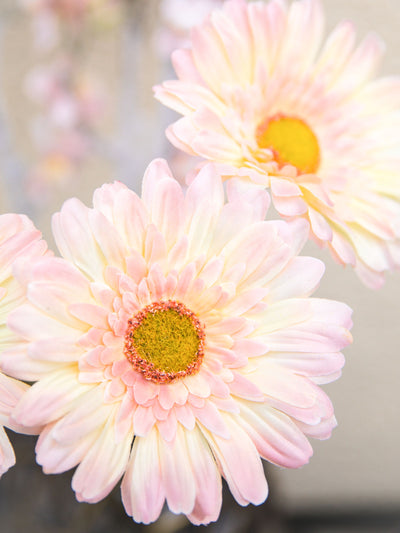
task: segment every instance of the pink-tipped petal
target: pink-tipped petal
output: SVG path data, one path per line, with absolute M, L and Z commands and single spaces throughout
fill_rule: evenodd
M 250 503 L 257 505 L 261 503 L 267 498 L 268 492 L 268 487 L 264 474 L 261 461 L 254 445 L 246 433 L 226 414 L 226 422 L 231 431 L 234 436 L 230 439 L 224 439 L 205 431 L 204 434 L 219 465 L 221 472 L 225 478 L 234 497 L 240 505 L 246 505 Z

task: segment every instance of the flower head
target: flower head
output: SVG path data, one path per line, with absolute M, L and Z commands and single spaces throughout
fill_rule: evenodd
M 45 426 L 37 443 L 37 459 L 47 473 L 60 473 L 77 466 L 71 483 L 79 501 L 95 502 L 105 497 L 123 476 L 121 490 L 125 509 L 136 521 L 148 523 L 158 518 L 165 500 L 173 513 L 185 513 L 195 525 L 218 519 L 221 503 L 221 475 L 225 478 L 236 500 L 242 505 L 262 503 L 268 494 L 260 456 L 280 466 L 297 467 L 306 463 L 313 452 L 306 435 L 327 439 L 335 423 L 331 402 L 317 384 L 336 379 L 344 362 L 340 350 L 350 342 L 351 311 L 339 302 L 309 298 L 323 274 L 323 264 L 316 259 L 296 256 L 308 235 L 308 222 L 264 221 L 268 200 L 266 191 L 244 188 L 239 180 L 230 180 L 226 204 L 222 182 L 213 164 L 205 165 L 184 193 L 163 160 L 155 160 L 145 174 L 141 199 L 121 183 L 105 185 L 94 193 L 94 206 L 91 210 L 76 199 L 70 199 L 53 219 L 53 234 L 63 258 L 45 258 L 31 268 L 27 293 L 28 301 L 9 316 L 9 327 L 23 340 L 16 359 L 12 348 L 4 354 L 3 367 L 12 375 L 36 381 L 17 406 L 13 415 L 20 424 Z
M 13 275 L 13 267 L 18 269 L 20 278 L 23 273 L 23 267 L 26 263 L 38 259 L 45 253 L 47 248 L 45 242 L 40 239 L 41 235 L 27 217 L 14 214 L 2 214 L 0 218 L 0 361 L 4 350 L 15 344 L 17 338 L 6 326 L 7 314 L 25 301 L 25 291 Z M 15 457 L 13 449 L 4 430 L 4 426 L 16 431 L 25 431 L 20 426 L 10 419 L 11 412 L 27 389 L 27 385 L 0 372 L 0 476 L 10 468 L 15 462 Z
M 328 247 L 338 263 L 352 265 L 364 283 L 377 289 L 383 282 L 384 271 L 400 266 L 400 187 L 399 182 L 400 111 L 399 106 L 400 78 L 373 78 L 384 48 L 380 38 L 370 34 L 355 48 L 355 30 L 349 22 L 340 23 L 323 44 L 321 39 L 324 21 L 319 0 L 294 1 L 289 7 L 284 1 L 272 0 L 268 3 L 233 0 L 226 2 L 221 10 L 216 10 L 192 32 L 192 48 L 174 51 L 173 61 L 179 80 L 165 82 L 155 89 L 157 99 L 185 116 L 168 128 L 167 135 L 173 144 L 186 152 L 241 169 L 244 178 L 270 188 L 276 210 L 285 218 L 307 218 L 310 224 L 311 236 L 320 246 Z M 226 168 L 226 177 L 237 172 Z

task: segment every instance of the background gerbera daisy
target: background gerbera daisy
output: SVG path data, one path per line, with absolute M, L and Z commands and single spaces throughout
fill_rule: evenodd
M 325 266 L 317 259 L 297 256 L 308 235 L 308 222 L 264 221 L 269 198 L 265 190 L 243 189 L 240 182 L 231 179 L 225 204 L 222 181 L 213 164 L 205 165 L 184 194 L 163 160 L 155 160 L 144 175 L 142 199 L 119 182 L 101 187 L 95 192 L 92 210 L 76 199 L 70 199 L 53 219 L 53 234 L 63 258 L 45 258 L 32 267 L 27 288 L 28 302 L 10 314 L 9 326 L 20 339 L 17 358 L 12 347 L 3 356 L 3 369 L 16 377 L 36 381 L 17 406 L 13 414 L 18 424 L 44 426 L 36 447 L 37 459 L 46 473 L 59 473 L 77 466 L 71 483 L 79 501 L 96 502 L 105 497 L 122 477 L 122 498 L 126 510 L 136 521 L 148 523 L 158 518 L 165 500 L 173 513 L 185 513 L 195 525 L 217 520 L 221 503 L 221 475 L 225 478 L 234 497 L 242 505 L 263 503 L 268 490 L 260 457 L 289 469 L 305 464 L 313 451 L 306 436 L 327 439 L 336 423 L 331 402 L 317 385 L 331 381 L 339 375 L 344 360 L 340 350 L 350 342 L 351 311 L 344 303 L 309 297 L 320 281 Z
M 285 1 L 273 0 L 268 3 L 232 0 L 225 3 L 221 10 L 216 10 L 192 32 L 192 48 L 175 51 L 172 58 L 179 80 L 168 81 L 155 88 L 156 98 L 185 116 L 167 128 L 167 136 L 175 146 L 193 155 L 247 169 L 242 171 L 245 178 L 270 188 L 275 208 L 285 218 L 303 217 L 310 221 L 310 236 L 321 246 L 327 246 L 336 262 L 352 265 L 363 282 L 374 289 L 382 285 L 384 271 L 400 266 L 400 203 L 400 146 L 399 77 L 375 78 L 375 73 L 384 49 L 383 42 L 371 33 L 355 48 L 355 29 L 349 21 L 339 24 L 323 44 L 324 17 L 318 0 L 295 1 L 289 6 Z M 235 171 L 226 169 L 226 177 Z
M 23 277 L 24 265 L 28 262 L 36 260 L 46 253 L 47 247 L 45 243 L 41 238 L 41 233 L 35 229 L 30 220 L 24 216 L 13 214 L 2 214 L 0 218 L 0 361 L 3 351 L 17 342 L 16 336 L 7 328 L 6 323 L 8 313 L 23 303 L 25 299 L 25 289 L 15 278 L 13 274 L 13 268 L 19 270 L 19 278 Z M 0 476 L 15 464 L 15 455 L 11 444 L 5 432 L 4 427 L 21 432 L 35 433 L 35 427 L 28 431 L 10 419 L 10 414 L 29 386 L 0 372 Z M 18 359 L 18 349 L 14 356 Z

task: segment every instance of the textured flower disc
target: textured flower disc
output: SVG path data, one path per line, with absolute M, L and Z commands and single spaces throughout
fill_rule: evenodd
M 222 476 L 240 505 L 261 504 L 269 493 L 261 458 L 292 469 L 307 463 L 313 451 L 307 437 L 327 438 L 336 424 L 331 401 L 318 385 L 338 378 L 344 361 L 340 350 L 350 342 L 351 310 L 339 302 L 308 297 L 319 284 L 324 264 L 313 258 L 297 256 L 310 231 L 307 222 L 264 221 L 269 199 L 265 190 L 245 187 L 239 179 L 228 182 L 226 203 L 222 179 L 213 164 L 205 164 L 184 193 L 163 160 L 154 161 L 145 173 L 141 198 L 120 183 L 105 185 L 95 192 L 92 209 L 71 198 L 53 218 L 53 232 L 62 258 L 45 258 L 33 265 L 28 274 L 27 301 L 10 314 L 8 323 L 19 343 L 2 354 L 2 368 L 14 377 L 35 382 L 20 401 L 12 414 L 19 424 L 43 427 L 36 448 L 37 461 L 47 473 L 58 473 L 76 467 L 71 484 L 79 501 L 96 502 L 105 497 L 122 478 L 121 489 L 124 508 L 136 521 L 148 523 L 157 519 L 166 501 L 171 512 L 186 514 L 194 524 L 205 524 L 218 519 L 222 496 Z
M 191 49 L 180 49 L 173 53 L 172 60 L 179 79 L 165 82 L 155 88 L 155 96 L 162 102 L 184 116 L 167 129 L 167 136 L 174 145 L 185 152 L 223 164 L 224 179 L 239 173 L 245 181 L 270 188 L 276 210 L 286 219 L 305 218 L 310 222 L 310 237 L 322 247 L 328 247 L 336 262 L 352 265 L 364 284 L 377 289 L 384 281 L 384 272 L 400 266 L 400 77 L 373 79 L 384 49 L 382 41 L 371 33 L 355 48 L 355 29 L 349 21 L 339 24 L 323 43 L 324 18 L 319 0 L 252 2 L 229 0 L 219 9 L 214 10 L 204 22 L 193 29 Z
M 200 367 L 204 353 L 204 344 L 205 332 L 197 317 L 181 303 L 169 300 L 165 302 L 155 302 L 146 307 L 129 320 L 125 340 L 124 352 L 134 369 L 142 373 L 144 377 L 158 383 L 167 383 L 197 372 Z

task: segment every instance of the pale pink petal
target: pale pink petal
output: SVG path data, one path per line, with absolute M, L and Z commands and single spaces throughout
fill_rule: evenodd
M 193 55 L 191 51 L 187 49 L 178 49 L 173 52 L 171 56 L 171 60 L 178 77 L 183 81 L 188 82 L 203 83 L 201 78 L 196 68 L 195 64 L 193 60 Z
M 375 72 L 384 52 L 385 46 L 382 40 L 374 34 L 370 34 L 363 40 L 351 57 L 342 73 L 341 78 L 335 83 L 334 88 L 335 92 L 348 94 L 349 92 L 354 91 L 367 81 L 374 76 Z
M 152 407 L 145 407 L 138 405 L 135 411 L 133 420 L 134 434 L 144 438 L 149 432 L 153 426 L 156 421 L 152 411 Z
M 252 47 L 251 36 L 248 21 L 248 15 L 246 5 L 242 2 L 228 2 L 221 11 L 216 10 L 211 13 L 209 21 L 218 34 L 218 38 L 222 41 L 227 58 L 233 75 L 238 83 L 245 85 L 253 82 L 252 62 L 248 59 L 252 57 Z
M 78 361 L 83 352 L 83 350 L 77 343 L 72 340 L 60 337 L 59 338 L 43 339 L 32 342 L 28 345 L 27 352 L 30 357 L 37 360 L 55 362 L 67 362 Z
M 332 229 L 329 224 L 327 220 L 324 216 L 314 209 L 310 208 L 308 212 L 308 216 L 310 221 L 311 230 L 316 237 L 322 241 L 331 241 L 333 234 Z
M 86 303 L 73 303 L 68 306 L 69 312 L 83 323 L 85 323 L 86 329 L 88 324 L 96 328 L 106 330 L 109 328 L 108 317 L 109 314 L 105 308 L 94 304 Z
M 219 37 L 218 32 L 213 29 L 207 20 L 203 25 L 193 29 L 192 37 L 193 45 L 193 57 L 197 68 L 202 78 L 209 84 L 212 89 L 217 93 L 220 88 L 220 80 L 224 79 L 227 83 L 235 81 L 235 75 L 225 53 L 222 41 Z M 208 58 L 213 57 L 213 61 L 211 64 Z
M 118 442 L 124 438 L 127 434 L 133 432 L 133 416 L 136 406 L 135 402 L 132 396 L 131 390 L 128 389 L 119 405 L 118 412 L 115 421 L 115 434 L 116 442 Z
M 248 183 L 244 183 L 240 178 L 231 177 L 228 181 L 226 186 L 228 201 L 233 202 L 237 201 L 242 204 L 245 202 L 251 204 L 253 209 L 253 222 L 264 220 L 270 203 L 270 196 L 266 191 L 259 187 L 250 187 Z M 239 171 L 237 169 L 233 169 L 233 176 L 239 175 Z
M 91 230 L 98 246 L 107 264 L 121 268 L 125 267 L 126 248 L 123 241 L 114 225 L 100 212 L 96 210 L 91 210 L 89 213 L 89 222 Z
M 67 368 L 51 373 L 33 385 L 24 395 L 14 411 L 13 416 L 18 423 L 29 426 L 43 425 L 55 420 L 64 415 L 69 411 L 73 403 L 93 387 L 90 385 L 83 385 L 79 384 L 77 371 Z
M 190 119 L 185 117 L 180 119 L 176 122 L 168 127 L 165 132 L 167 138 L 175 147 L 188 153 L 189 155 L 196 156 L 198 155 L 190 145 L 189 141 L 185 141 L 182 139 L 189 139 L 192 141 L 196 136 L 198 132 L 198 128 L 193 123 Z M 162 99 L 165 101 L 165 98 Z M 176 101 L 176 97 L 174 100 Z
M 153 222 L 163 235 L 169 247 L 176 241 L 182 228 L 184 215 L 183 206 L 184 197 L 180 185 L 173 178 L 166 162 L 160 159 L 152 162 L 149 166 L 145 174 L 143 181 L 143 201 L 145 202 Z
M 49 373 L 59 368 L 59 362 L 42 361 L 31 359 L 28 355 L 27 351 L 28 349 L 26 344 L 20 344 L 6 350 L 1 355 L 1 368 L 7 375 L 28 381 L 34 381 L 40 379 Z
M 355 29 L 353 24 L 347 21 L 343 21 L 337 26 L 329 36 L 320 54 L 315 68 L 320 77 L 328 84 L 332 83 L 342 71 L 353 49 L 355 41 Z
M 187 376 L 184 381 L 185 386 L 191 394 L 201 398 L 206 398 L 210 396 L 211 390 L 206 378 L 199 373 L 189 376 Z
M 266 498 L 268 494 L 268 486 L 265 478 L 261 461 L 258 453 L 254 445 L 246 433 L 231 419 L 229 415 L 225 415 L 225 420 L 231 432 L 232 437 L 229 439 L 223 439 L 203 429 L 204 435 L 216 459 L 222 474 L 225 478 L 234 497 L 240 505 L 246 505 L 251 502 L 256 505 L 262 503 Z
M 166 417 L 162 419 L 157 421 L 157 427 L 159 431 L 161 437 L 164 441 L 169 443 L 173 442 L 176 438 L 178 427 L 178 422 L 174 411 L 170 410 L 166 415 Z
M 136 437 L 134 441 L 130 459 L 123 479 L 121 485 L 121 493 L 123 504 L 128 515 L 132 516 L 135 521 L 147 524 L 156 520 L 160 515 L 165 499 L 165 489 L 162 482 L 162 475 L 160 462 L 159 445 L 159 438 L 157 430 L 153 429 L 146 437 Z
M 385 247 L 383 247 L 380 240 L 367 232 L 353 228 L 351 232 L 351 240 L 358 255 L 363 263 L 372 270 L 379 272 L 392 268 L 391 259 Z
M 36 461 L 43 467 L 43 471 L 48 474 L 53 473 L 62 473 L 76 466 L 83 458 L 93 445 L 98 435 L 97 432 L 88 433 L 84 439 L 76 442 L 68 443 L 61 443 L 54 440 L 52 432 L 54 424 L 48 424 L 44 428 L 39 437 L 36 447 Z
M 24 394 L 30 387 L 26 384 L 3 374 L 0 371 L 0 415 L 8 418 L 13 409 Z
M 11 313 L 8 318 L 8 325 L 12 331 L 27 340 L 41 340 L 44 330 L 49 338 L 52 336 L 70 338 L 76 340 L 84 330 L 78 330 L 49 316 L 49 315 L 41 312 L 29 304 L 24 304 Z
M 363 263 L 362 262 L 358 262 L 355 267 L 355 270 L 362 281 L 369 287 L 373 289 L 378 289 L 382 287 L 384 283 L 384 276 L 383 272 L 379 272 L 375 271 Z
M 158 231 L 155 225 L 151 223 L 147 228 L 145 235 L 144 246 L 144 257 L 148 265 L 161 261 L 165 258 L 167 254 L 167 250 L 166 243 L 164 237 L 160 231 Z
M 341 264 L 350 264 L 354 266 L 356 262 L 356 255 L 354 250 L 351 245 L 344 236 L 336 231 L 334 230 L 331 243 L 331 249 L 333 253 L 333 257 Z
M 76 443 L 87 436 L 93 431 L 97 430 L 103 426 L 104 420 L 110 413 L 111 407 L 103 405 L 104 387 L 97 387 L 87 392 L 82 399 L 82 403 L 72 406 L 71 410 L 55 424 L 52 430 L 52 438 L 59 443 L 63 444 Z
M 239 422 L 252 439 L 262 457 L 277 465 L 292 468 L 296 468 L 307 463 L 312 454 L 312 449 L 307 439 L 294 422 L 288 416 L 265 404 L 253 404 L 242 402 L 240 401 L 241 417 Z
M 296 197 L 292 197 L 276 196 L 272 195 L 274 206 L 281 216 L 286 217 L 290 217 L 299 216 L 307 213 L 308 209 L 307 203 L 301 198 L 297 196 Z
M 189 514 L 193 509 L 195 500 L 196 490 L 195 482 L 192 474 L 190 460 L 185 440 L 185 435 L 183 429 L 178 428 L 176 436 L 173 442 L 168 442 L 160 439 L 159 446 L 160 466 L 163 486 L 169 509 L 175 513 L 182 513 Z
M 227 161 L 235 164 L 235 163 L 239 164 L 241 157 L 241 150 L 239 145 L 230 138 L 217 132 L 210 132 L 202 130 L 192 141 L 192 146 L 195 153 L 197 155 L 223 163 Z
M 311 0 L 307 2 L 291 4 L 288 15 L 286 29 L 282 47 L 279 54 L 279 66 L 293 68 L 295 75 L 307 69 L 312 62 L 319 47 L 324 23 L 324 19 L 321 6 L 318 1 Z M 299 45 L 300 41 L 302 44 L 301 48 Z
M 12 447 L 9 440 L 3 427 L 0 426 L 0 477 L 11 467 L 15 464 L 15 455 Z
M 291 253 L 284 242 L 277 238 L 277 228 L 273 222 L 259 222 L 244 228 L 236 237 L 232 239 L 222 251 L 226 258 L 226 270 L 233 267 L 236 264 L 245 263 L 247 267 L 245 275 L 243 277 L 248 280 L 257 279 L 260 286 L 263 283 L 259 281 L 267 272 L 270 277 L 275 267 L 278 271 L 283 267 Z
M 299 374 L 307 376 L 330 376 L 335 373 L 343 367 L 345 361 L 344 357 L 340 352 L 336 352 L 323 354 L 319 353 L 315 354 L 311 353 L 292 353 L 277 352 L 270 354 L 270 358 L 273 362 L 289 368 Z
M 203 86 L 191 83 L 171 81 L 168 81 L 159 86 L 154 87 L 154 94 L 157 99 L 171 107 L 180 113 L 184 115 L 193 110 L 204 105 L 217 112 L 222 112 L 225 107 L 219 99 L 210 91 Z M 187 52 L 187 50 L 178 50 L 175 52 Z
M 232 395 L 237 396 L 241 398 L 255 401 L 255 402 L 264 400 L 264 396 L 261 390 L 252 382 L 251 378 L 247 380 L 247 377 L 243 376 L 237 372 L 233 372 L 234 377 L 233 381 L 229 383 L 229 388 Z
M 155 398 L 159 393 L 160 385 L 154 383 L 146 380 L 139 374 L 136 379 L 133 387 L 133 391 L 135 400 L 138 404 L 144 404 L 148 403 L 151 399 Z
M 317 259 L 309 257 L 295 257 L 286 267 L 269 285 L 270 288 L 268 298 L 269 302 L 279 301 L 283 299 L 309 295 L 317 288 L 325 270 L 325 266 L 323 262 Z
M 267 358 L 258 364 L 258 372 L 253 372 L 246 377 L 257 385 L 268 397 L 274 398 L 288 404 L 304 409 L 311 408 L 315 405 L 317 392 L 318 388 L 303 376 L 299 376 L 286 369 L 275 364 Z
M 174 407 L 174 411 L 177 421 L 181 423 L 185 428 L 189 430 L 193 430 L 196 424 L 196 420 L 191 406 L 186 404 L 187 405 L 178 405 Z
M 79 464 L 72 479 L 72 487 L 76 494 L 77 500 L 92 503 L 96 503 L 105 497 L 114 487 L 125 471 L 128 462 L 132 439 L 132 435 L 128 435 L 125 439 L 117 443 L 115 440 L 113 424 L 108 423 L 100 433 L 90 449 Z
M 224 201 L 222 183 L 220 180 L 215 180 L 215 168 L 211 165 L 205 165 L 188 188 L 185 199 L 186 224 L 187 226 L 186 233 L 189 239 L 190 244 L 190 248 L 189 252 L 195 256 L 206 250 L 213 235 L 213 228 Z
M 298 421 L 296 421 L 296 424 L 304 434 L 318 439 L 323 440 L 330 438 L 333 429 L 337 426 L 337 422 L 335 417 L 333 414 L 331 417 L 324 420 L 315 425 L 308 425 Z
M 299 351 L 304 352 L 316 352 L 337 351 L 349 344 L 350 340 L 348 333 L 343 328 L 339 328 L 335 326 L 329 326 L 323 323 L 313 322 L 301 324 L 297 326 L 291 327 L 279 332 L 270 334 L 262 337 L 263 341 L 268 345 L 271 351 L 290 351 L 300 347 Z
M 81 300 L 91 300 L 91 296 L 88 279 L 72 264 L 58 257 L 46 257 L 34 263 L 32 270 L 31 275 L 35 282 L 50 282 L 70 293 L 70 299 L 77 298 Z
M 50 320 L 54 319 L 63 324 L 71 328 L 85 330 L 85 325 L 81 321 L 76 319 L 70 311 L 72 305 L 68 306 L 69 300 L 73 296 L 67 288 L 55 284 L 51 285 L 47 282 L 30 282 L 27 292 L 27 297 L 32 305 L 38 310 L 44 313 Z
M 211 451 L 205 439 L 199 430 L 185 432 L 186 443 L 188 452 L 192 467 L 192 472 L 195 480 L 196 488 L 196 495 L 194 507 L 188 517 L 191 522 L 197 525 L 204 524 L 217 520 L 220 510 L 222 502 L 222 488 L 221 477 Z
M 215 435 L 217 435 L 228 440 L 231 436 L 230 431 L 225 423 L 224 419 L 212 401 L 206 401 L 205 406 L 199 409 L 192 407 L 193 414 L 200 423 Z
M 189 393 L 187 388 L 182 381 L 176 381 L 168 385 L 160 385 L 158 397 L 158 400 L 161 406 L 165 409 L 171 409 L 174 404 L 183 405 L 185 404 Z
M 73 262 L 90 280 L 102 280 L 105 263 L 103 254 L 100 251 L 90 227 L 89 218 L 89 214 L 90 210 L 77 199 L 71 199 L 65 203 L 60 213 L 54 215 L 52 221 L 52 227 L 54 236 L 59 250 L 62 256 L 67 260 Z
M 37 426 L 27 427 L 16 423 L 14 419 L 11 416 L 16 405 L 29 388 L 27 384 L 0 373 L 0 425 L 12 429 L 13 431 L 25 434 L 38 434 L 41 428 Z
M 111 185 L 105 185 L 95 192 L 93 204 L 95 208 L 100 210 L 116 228 L 120 236 L 124 239 L 126 246 L 130 247 L 134 249 L 141 250 L 145 230 L 149 222 L 149 217 L 144 204 L 135 193 L 122 184 L 113 184 Z M 113 205 L 105 207 L 104 196 L 110 196 L 107 202 Z
M 115 222 L 115 218 L 118 214 L 115 208 L 116 200 L 120 193 L 130 195 L 131 191 L 122 183 L 117 181 L 110 184 L 105 184 L 101 187 L 96 190 L 93 195 L 93 205 L 96 210 L 101 212 L 111 223 Z
M 295 197 L 303 195 L 300 188 L 295 182 L 285 179 L 280 179 L 271 177 L 270 180 L 271 192 L 274 197 L 279 197 L 288 198 Z

